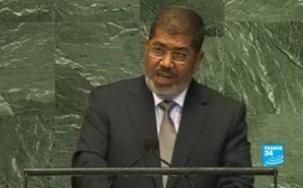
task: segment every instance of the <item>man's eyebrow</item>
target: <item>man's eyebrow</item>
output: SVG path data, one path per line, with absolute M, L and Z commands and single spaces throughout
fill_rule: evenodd
M 152 43 L 153 45 L 157 45 L 163 47 L 164 47 L 166 46 L 162 43 L 157 41 Z
M 170 50 L 179 51 L 180 51 L 184 52 L 189 53 L 190 51 L 188 47 L 175 47 Z M 154 45 L 166 48 L 168 47 L 164 44 L 158 41 L 156 41 L 151 44 Z
M 177 47 L 173 48 L 173 50 L 182 51 L 190 52 L 188 51 L 190 50 L 186 47 Z

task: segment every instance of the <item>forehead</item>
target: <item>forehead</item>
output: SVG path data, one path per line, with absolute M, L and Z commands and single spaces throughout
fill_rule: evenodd
M 184 34 L 171 34 L 161 27 L 158 27 L 155 31 L 155 35 L 150 39 L 150 43 L 155 44 L 159 44 L 164 45 L 171 48 L 185 48 L 190 49 L 192 48 L 191 43 L 192 45 L 192 36 Z

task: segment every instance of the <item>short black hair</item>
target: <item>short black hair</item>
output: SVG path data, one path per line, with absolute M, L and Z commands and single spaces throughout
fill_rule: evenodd
M 149 34 L 149 41 L 154 37 L 156 30 L 159 26 L 163 27 L 169 34 L 174 35 L 188 35 L 192 36 L 192 44 L 195 50 L 200 51 L 204 38 L 205 33 L 204 30 L 204 23 L 202 17 L 198 13 L 191 9 L 181 6 L 170 6 L 160 10 L 151 26 Z

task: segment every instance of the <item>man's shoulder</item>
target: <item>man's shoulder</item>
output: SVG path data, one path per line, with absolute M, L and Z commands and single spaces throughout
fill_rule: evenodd
M 197 83 L 198 88 L 200 94 L 201 92 L 201 98 L 211 104 L 223 106 L 242 106 L 243 104 L 243 103 L 232 97 L 226 95 L 221 92 L 211 88 L 205 85 Z
M 113 82 L 98 86 L 91 91 L 92 95 L 96 95 L 100 96 L 105 95 L 108 97 L 109 94 L 109 96 L 116 95 L 120 95 L 124 93 L 122 92 L 126 92 L 131 91 L 129 90 L 139 86 L 142 83 L 143 77 L 141 76 L 139 77 L 130 78 Z

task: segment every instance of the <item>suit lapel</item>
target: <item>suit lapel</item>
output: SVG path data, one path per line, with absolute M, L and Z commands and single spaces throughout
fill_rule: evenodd
M 193 146 L 195 145 L 196 138 L 198 137 L 201 130 L 208 116 L 207 113 L 207 98 L 204 93 L 201 92 L 201 88 L 194 80 L 189 88 L 185 101 L 183 109 L 182 116 L 175 146 L 173 158 L 172 162 L 172 166 L 177 167 L 181 167 L 185 166 L 186 161 L 188 156 L 189 156 Z M 168 183 L 168 188 L 172 188 L 176 182 L 176 178 L 169 178 Z
M 138 141 L 142 141 L 142 145 L 143 147 L 144 140 L 147 139 L 157 139 L 157 135 L 155 115 L 153 98 L 151 93 L 148 89 L 146 85 L 145 86 L 144 78 L 140 78 L 136 80 L 138 82 L 131 85 L 129 86 L 128 90 L 129 92 L 128 109 L 131 117 L 133 129 L 137 134 Z
M 144 139 L 153 139 L 158 140 L 158 136 L 157 132 L 155 116 L 154 102 L 152 94 L 147 87 L 145 83 L 144 77 L 140 77 L 142 78 L 137 79 L 135 84 L 130 86 L 128 90 L 129 97 L 128 106 L 134 132 L 136 132 L 136 138 L 131 139 L 136 139 L 138 144 L 144 146 Z M 149 155 L 147 160 L 149 161 L 145 163 L 145 166 L 160 167 L 160 161 L 152 155 Z M 162 186 L 162 181 L 160 176 L 152 179 L 156 187 L 161 188 Z M 156 151 L 156 155 L 160 156 L 159 155 L 159 151 Z

